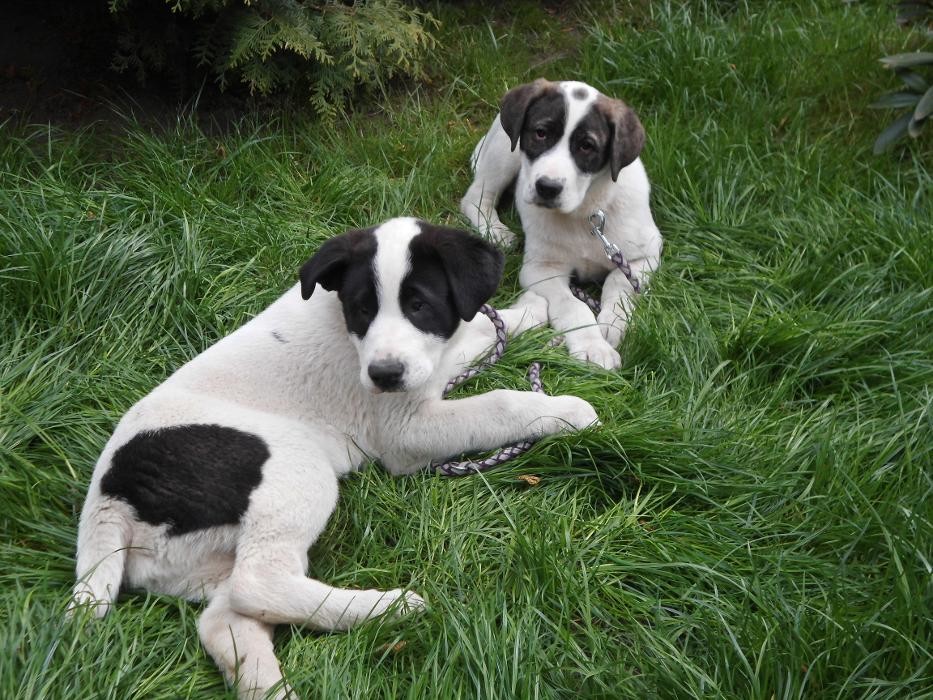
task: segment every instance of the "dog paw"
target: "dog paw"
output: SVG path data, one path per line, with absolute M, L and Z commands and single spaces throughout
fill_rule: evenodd
M 620 314 L 618 309 L 609 308 L 611 309 L 604 309 L 597 315 L 597 322 L 602 336 L 611 347 L 617 348 L 625 334 L 627 326 L 627 319 L 624 313 Z
M 577 359 L 597 365 L 604 369 L 611 370 L 618 369 L 621 365 L 621 357 L 617 350 L 602 338 L 597 341 L 592 341 L 582 345 L 578 344 L 571 348 L 569 348 L 571 356 Z
M 66 619 L 70 619 L 83 611 L 88 612 L 94 616 L 100 618 L 106 616 L 113 604 L 109 600 L 95 597 L 92 590 L 85 583 L 81 582 L 74 589 L 73 596 L 66 609 L 65 614 Z
M 550 396 L 553 415 L 555 432 L 570 432 L 580 430 L 600 424 L 596 411 L 588 402 L 578 397 L 570 395 Z
M 625 333 L 625 326 L 623 321 L 617 317 L 609 319 L 603 319 L 601 316 L 598 321 L 600 331 L 607 344 L 614 348 L 618 347 Z
M 395 589 L 383 592 L 376 592 L 381 594 L 379 600 L 372 611 L 374 616 L 391 612 L 394 616 L 399 617 L 424 611 L 427 605 L 424 599 L 414 592 L 401 589 Z
M 533 293 L 525 292 L 512 307 L 498 310 L 500 315 L 505 323 L 509 334 L 514 336 L 534 327 L 547 324 L 547 304 L 543 297 Z
M 491 225 L 486 229 L 485 236 L 492 243 L 504 250 L 510 250 L 514 248 L 516 243 L 516 235 L 507 227 L 501 223 Z

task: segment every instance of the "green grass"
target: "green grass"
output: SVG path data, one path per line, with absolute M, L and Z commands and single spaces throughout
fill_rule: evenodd
M 643 158 L 654 183 L 653 208 L 666 242 L 662 266 L 623 344 L 624 368 L 612 375 L 572 362 L 539 331 L 515 340 L 503 361 L 466 389 L 521 388 L 527 362 L 542 357 L 547 389 L 587 397 L 604 421 L 600 429 L 541 443 L 518 461 L 482 476 L 450 481 L 427 474 L 395 480 L 373 467 L 345 480 L 336 514 L 311 553 L 311 575 L 340 586 L 410 587 L 426 596 L 432 608 L 418 619 L 369 625 L 340 636 L 280 628 L 275 641 L 287 676 L 304 697 L 906 698 L 932 696 L 931 477 L 933 354 L 933 214 L 930 139 L 877 159 L 870 148 L 887 117 L 866 106 L 894 83 L 875 59 L 917 46 L 918 37 L 897 29 L 884 2 L 633 2 L 566 15 L 527 2 L 508 14 L 467 4 L 434 8 L 444 22 L 429 84 L 403 87 L 329 126 L 295 115 L 249 115 L 229 130 L 207 129 L 188 113 L 158 131 L 131 121 L 72 132 L 10 123 L 0 130 L 0 698 L 164 698 L 224 696 L 223 681 L 196 641 L 196 605 L 128 593 L 105 621 L 65 623 L 78 513 L 96 457 L 118 416 L 176 367 L 251 317 L 294 281 L 299 265 L 328 235 L 402 214 L 459 223 L 456 204 L 469 181 L 467 158 L 506 88 L 540 75 L 586 80 L 636 106 L 650 135 Z M 518 255 L 512 255 L 497 302 L 508 303 L 517 294 Z M 528 473 L 542 478 L 535 487 L 517 479 Z

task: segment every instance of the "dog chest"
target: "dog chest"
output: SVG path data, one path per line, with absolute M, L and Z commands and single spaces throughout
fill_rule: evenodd
M 611 270 L 611 263 L 607 258 L 601 245 L 589 232 L 588 224 L 582 217 L 558 214 L 550 210 L 544 211 L 533 205 L 518 206 L 525 235 L 524 265 L 538 265 L 552 269 L 560 269 L 567 273 L 574 273 L 582 280 L 600 280 Z

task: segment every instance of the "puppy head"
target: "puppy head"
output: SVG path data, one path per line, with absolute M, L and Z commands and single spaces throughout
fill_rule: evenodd
M 503 256 L 495 247 L 466 231 L 441 227 L 411 218 L 393 219 L 375 228 L 349 231 L 326 242 L 300 269 L 302 297 L 308 300 L 318 284 L 327 291 L 336 291 L 342 306 L 347 329 L 360 359 L 360 382 L 371 391 L 411 391 L 423 386 L 432 375 L 462 320 L 472 320 L 479 308 L 495 291 L 502 273 Z
M 615 182 L 620 171 L 636 159 L 644 146 L 645 132 L 636 114 L 624 102 L 604 96 L 589 85 L 571 81 L 557 83 L 539 79 L 531 83 L 519 86 L 507 92 L 500 103 L 500 122 L 510 139 L 513 151 L 518 144 L 522 153 L 523 191 L 516 193 L 528 203 L 569 213 L 577 209 L 583 201 L 593 180 L 607 172 Z

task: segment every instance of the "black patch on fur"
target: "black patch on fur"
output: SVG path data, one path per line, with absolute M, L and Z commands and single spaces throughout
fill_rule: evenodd
M 564 95 L 557 91 L 547 91 L 532 102 L 529 106 L 525 115 L 524 124 L 521 132 L 520 147 L 530 160 L 534 160 L 555 146 L 563 135 L 566 123 L 567 110 Z
M 600 95 L 594 103 L 596 110 L 602 113 L 610 129 L 609 162 L 611 179 L 616 182 L 620 170 L 632 163 L 640 154 L 645 144 L 646 135 L 643 127 L 634 111 L 623 102 Z
M 540 77 L 531 83 L 524 84 L 510 90 L 504 95 L 500 102 L 500 112 L 499 117 L 500 123 L 510 140 L 510 150 L 514 151 L 519 141 L 529 106 L 543 94 L 557 94 L 557 86 Z
M 460 319 L 447 276 L 435 250 L 422 239 L 418 240 L 423 234 L 419 234 L 410 244 L 410 269 L 401 283 L 399 294 L 400 308 L 407 319 L 419 330 L 445 338 L 450 338 L 458 327 Z
M 603 169 L 609 161 L 610 154 L 611 128 L 605 116 L 593 106 L 577 124 L 571 133 L 569 141 L 569 147 L 572 158 L 581 172 L 594 173 Z
M 586 90 L 580 87 L 578 87 L 573 89 L 572 93 L 572 97 L 578 100 L 585 100 L 588 94 Z
M 101 490 L 105 495 L 125 501 L 133 507 L 139 519 L 152 525 L 169 524 L 169 535 L 177 536 L 215 526 L 237 524 L 247 509 L 251 493 L 261 482 L 263 465 L 270 456 L 266 443 L 258 436 L 225 426 L 209 424 L 191 424 L 175 426 L 138 434 L 114 452 L 110 469 L 101 480 Z
M 421 221 L 419 225 L 421 230 L 409 243 L 411 267 L 400 285 L 399 298 L 401 309 L 410 322 L 422 331 L 448 338 L 456 331 L 460 319 L 471 321 L 479 309 L 494 293 L 499 283 L 504 263 L 504 255 L 488 242 L 463 230 L 437 226 Z
M 378 298 L 375 285 L 374 259 L 377 246 L 374 228 L 360 230 L 351 230 L 327 241 L 318 252 L 303 265 L 300 272 L 303 299 L 309 299 L 317 283 L 329 291 L 336 291 L 341 302 L 348 331 L 362 338 L 378 311 Z
M 366 334 L 370 325 L 378 313 L 379 306 L 374 273 L 375 238 L 373 238 L 374 245 L 371 255 L 362 256 L 353 260 L 349 263 L 341 285 L 338 289 L 338 297 L 341 302 L 347 330 L 362 339 Z
M 277 331 L 272 331 L 271 334 L 274 340 L 282 344 L 287 344 L 289 341 Z

